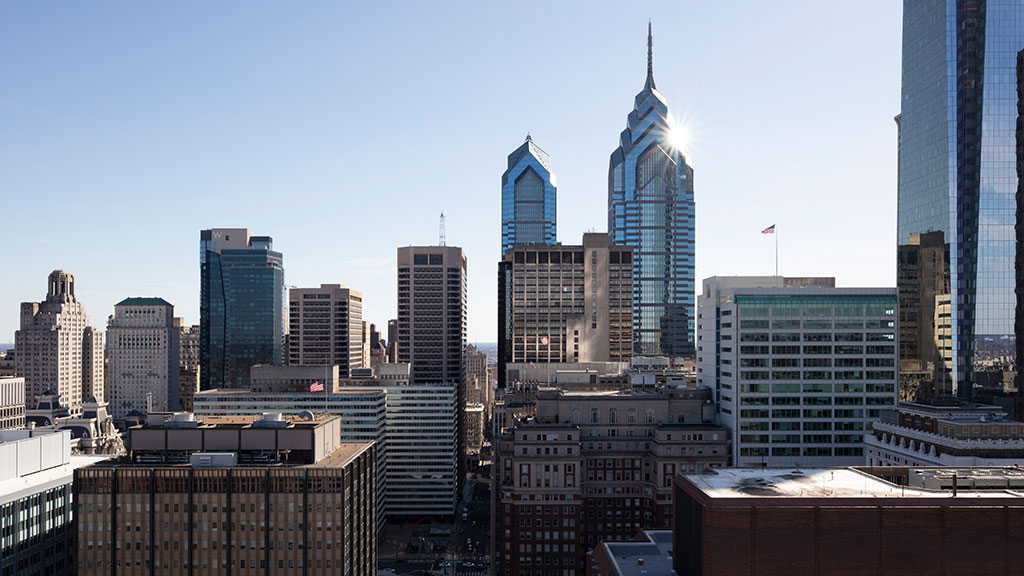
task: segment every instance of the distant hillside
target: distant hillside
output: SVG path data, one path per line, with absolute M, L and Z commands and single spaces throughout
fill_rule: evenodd
M 0 343 L 0 352 L 6 352 L 6 351 L 14 348 L 14 344 L 12 343 Z

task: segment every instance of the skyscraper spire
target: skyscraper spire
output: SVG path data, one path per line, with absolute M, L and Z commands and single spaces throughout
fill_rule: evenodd
M 645 89 L 655 89 L 655 84 L 653 76 L 653 72 L 652 27 L 651 21 L 649 19 L 648 34 L 647 70 L 647 77 L 645 85 Z

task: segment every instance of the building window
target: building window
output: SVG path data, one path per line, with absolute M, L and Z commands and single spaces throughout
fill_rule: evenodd
M 613 424 L 617 423 L 617 409 L 613 408 L 609 410 L 609 424 Z
M 591 410 L 591 424 L 599 424 L 600 422 L 599 410 L 595 408 Z
M 647 409 L 646 414 L 646 423 L 649 424 L 653 424 L 655 420 L 655 411 L 652 409 Z
M 572 421 L 571 419 L 572 424 L 579 425 L 581 422 L 581 412 L 579 408 L 575 408 L 572 413 Z

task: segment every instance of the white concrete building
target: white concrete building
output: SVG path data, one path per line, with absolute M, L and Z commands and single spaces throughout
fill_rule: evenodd
M 0 430 L 9 429 L 20 429 L 25 427 L 26 418 L 25 391 L 25 383 L 24 378 L 16 377 L 0 377 Z
M 49 275 L 47 295 L 45 301 L 21 303 L 20 329 L 15 333 L 15 374 L 25 379 L 26 404 L 29 409 L 34 408 L 40 395 L 49 391 L 60 395 L 62 402 L 74 416 L 81 415 L 83 402 L 91 398 L 104 399 L 103 354 L 103 334 L 91 326 L 83 304 L 76 299 L 74 275 L 62 270 L 55 270 Z
M 29 576 L 71 576 L 75 574 L 74 537 L 72 490 L 74 470 L 108 459 L 110 456 L 93 456 L 71 455 L 71 430 L 0 430 L 0 517 L 2 553 L 0 557 L 0 574 L 15 574 Z
M 732 434 L 733 466 L 801 467 L 862 465 L 864 461 L 864 437 L 883 409 L 897 404 L 896 290 L 892 288 L 835 288 L 833 278 L 713 277 L 704 280 L 702 293 L 698 298 L 698 384 L 715 390 L 719 421 Z
M 107 336 L 108 382 L 110 398 L 109 409 L 114 418 L 121 419 L 133 412 L 143 413 L 173 411 L 181 410 L 179 378 L 180 368 L 180 329 L 174 326 L 173 306 L 161 298 L 128 298 L 115 305 L 115 314 L 108 319 Z

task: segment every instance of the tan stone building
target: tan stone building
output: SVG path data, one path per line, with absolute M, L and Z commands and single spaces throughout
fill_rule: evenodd
M 320 288 L 293 288 L 289 290 L 288 365 L 338 365 L 343 377 L 349 377 L 351 369 L 370 366 L 369 352 L 364 345 L 364 333 L 362 317 L 362 293 L 337 284 L 321 284 Z
M 633 268 L 631 247 L 610 245 L 607 234 L 584 234 L 582 245 L 517 245 L 504 257 L 499 274 L 499 330 L 498 388 L 506 386 L 505 364 L 510 363 L 629 362 L 633 348 Z
M 518 576 L 551 570 L 567 576 L 583 576 L 588 552 L 601 541 L 629 540 L 640 530 L 672 527 L 672 481 L 677 474 L 727 466 L 729 462 L 729 441 L 726 429 L 714 424 L 714 409 L 709 388 L 681 388 L 638 391 L 594 391 L 566 392 L 551 387 L 536 391 L 536 417 L 516 423 L 510 433 L 500 437 L 496 454 L 493 522 L 495 575 Z
M 21 328 L 16 333 L 15 372 L 25 379 L 26 402 L 29 409 L 36 407 L 37 397 L 50 390 L 60 395 L 62 402 L 74 416 L 81 415 L 83 401 L 93 398 L 104 400 L 104 388 L 103 333 L 91 326 L 83 304 L 76 299 L 74 275 L 62 270 L 55 270 L 49 275 L 47 296 L 43 302 L 27 302 L 21 304 Z
M 133 451 L 130 456 L 75 471 L 75 522 L 77 534 L 77 573 L 81 575 L 170 575 L 271 574 L 375 576 L 376 570 L 376 457 L 373 443 L 341 443 L 339 417 L 330 416 L 314 421 L 289 421 L 278 418 L 236 417 L 196 419 L 179 415 L 171 421 L 131 429 Z
M 132 412 L 144 413 L 181 410 L 179 379 L 180 371 L 179 329 L 174 327 L 173 306 L 161 298 L 128 298 L 115 305 L 115 313 L 108 320 L 106 355 L 108 371 L 107 385 L 110 396 L 109 409 L 115 419 L 122 419 Z

